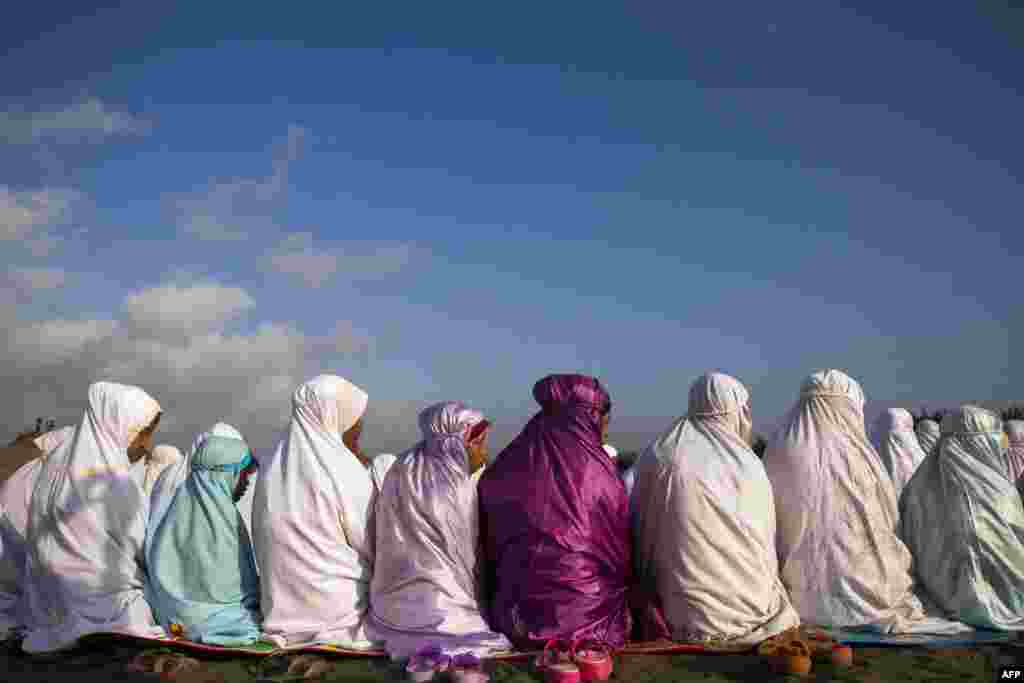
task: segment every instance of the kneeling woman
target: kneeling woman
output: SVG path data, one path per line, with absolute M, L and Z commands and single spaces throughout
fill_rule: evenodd
M 476 487 L 471 475 L 485 460 L 488 423 L 482 414 L 454 401 L 434 405 L 421 412 L 419 420 L 424 440 L 398 458 L 388 471 L 376 509 L 376 562 L 372 581 L 368 630 L 374 639 L 384 641 L 393 659 L 403 659 L 426 647 L 451 655 L 469 653 L 481 657 L 512 646 L 503 635 L 491 631 L 482 614 L 479 602 L 478 549 L 479 537 Z
M 908 485 L 901 499 L 901 535 L 913 554 L 916 574 L 931 598 L 954 618 L 977 627 L 1004 630 L 1024 630 L 1024 516 L 1018 492 L 1010 476 L 1001 422 L 995 413 L 972 406 L 966 406 L 944 419 L 942 440 L 938 452 L 928 457 Z
M 773 487 L 778 517 L 777 541 L 781 576 L 801 620 L 825 627 L 852 628 L 887 633 L 953 633 L 971 629 L 927 612 L 913 589 L 910 552 L 898 537 L 899 513 L 896 491 L 879 455 L 866 436 L 863 410 L 866 398 L 859 384 L 843 372 L 834 369 L 814 373 L 803 382 L 798 404 L 793 408 L 765 454 L 764 465 Z
M 632 573 L 628 499 L 614 463 L 602 448 L 611 406 L 609 395 L 595 378 L 579 375 L 552 375 L 536 383 L 532 393 L 542 409 L 487 470 L 479 482 L 481 532 L 485 553 L 491 623 L 520 647 L 534 647 L 550 639 L 594 639 L 616 648 L 624 645 L 630 632 L 629 591 Z
M 28 581 L 26 574 L 26 540 L 28 511 L 33 488 L 46 457 L 74 435 L 75 427 L 66 427 L 60 430 L 54 430 L 35 438 L 31 444 L 22 444 L 31 453 L 40 454 L 21 465 L 6 481 L 0 482 L 0 640 L 7 638 L 17 631 L 23 630 L 25 625 L 25 599 L 24 588 Z
M 260 578 L 264 637 L 280 647 L 302 644 L 326 643 L 347 648 L 372 649 L 378 644 L 366 638 L 365 621 L 374 562 L 374 533 L 372 517 L 376 493 L 371 475 L 360 459 L 359 439 L 369 395 L 341 377 L 322 374 L 300 386 L 292 396 L 292 417 L 286 436 L 272 456 L 262 459 L 253 499 L 253 535 Z
M 236 504 L 244 493 L 256 464 L 246 443 L 239 439 L 208 434 L 198 445 L 185 465 L 188 470 L 186 478 L 173 494 L 162 499 L 152 513 L 146 548 L 149 575 L 148 594 L 158 620 L 170 631 L 177 624 L 187 639 L 212 645 L 235 646 L 251 644 L 260 637 L 259 584 L 251 542 Z
M 73 436 L 45 458 L 34 486 L 27 522 L 27 567 L 28 631 L 22 648 L 29 653 L 52 652 L 73 647 L 81 637 L 95 633 L 110 632 L 151 637 L 164 635 L 144 597 L 145 572 L 143 555 L 148 507 L 142 491 L 129 474 L 129 465 L 149 450 L 162 411 L 158 403 L 141 388 L 99 381 L 89 387 L 87 409 Z
M 775 547 L 776 519 L 772 486 L 761 462 L 750 448 L 752 425 L 748 391 L 733 377 L 712 372 L 697 380 L 690 389 L 688 416 L 681 418 L 649 447 L 639 464 L 633 498 L 638 577 L 659 596 L 675 641 L 725 641 L 738 644 L 756 644 L 799 624 L 799 618 L 781 581 Z

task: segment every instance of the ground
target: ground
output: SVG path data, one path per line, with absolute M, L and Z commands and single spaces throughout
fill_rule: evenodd
M 830 666 L 816 663 L 812 675 L 803 679 L 774 676 L 768 671 L 765 660 L 751 655 L 637 655 L 618 658 L 612 680 L 640 683 L 697 682 L 708 683 L 783 680 L 917 683 L 925 681 L 996 681 L 995 670 L 999 665 L 1016 664 L 1024 666 L 1024 650 L 1009 646 L 963 650 L 928 650 L 912 648 L 857 649 L 854 668 L 835 671 Z M 128 683 L 161 680 L 157 675 L 133 673 L 128 668 L 141 650 L 118 646 L 63 655 L 53 659 L 35 658 L 13 653 L 0 653 L 0 679 L 8 683 L 48 683 L 52 681 L 96 680 Z M 287 675 L 288 659 L 272 657 L 267 659 L 199 659 L 199 669 L 178 675 L 175 680 L 184 683 L 232 683 L 244 681 L 275 681 L 296 680 Z M 327 669 L 320 680 L 356 683 L 379 683 L 402 680 L 401 672 L 385 659 L 326 659 Z M 544 680 L 529 665 L 517 666 L 502 663 L 492 674 L 492 683 L 532 683 Z

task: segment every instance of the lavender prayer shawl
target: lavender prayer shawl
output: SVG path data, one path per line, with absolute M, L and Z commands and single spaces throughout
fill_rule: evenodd
M 601 412 L 610 409 L 610 397 L 596 379 L 580 375 L 551 375 L 535 384 L 532 395 L 543 408 L 485 472 L 479 484 L 481 521 L 490 603 L 490 624 L 520 645 L 558 639 L 593 638 L 618 648 L 627 641 L 631 625 L 627 592 L 631 581 L 631 542 L 628 499 L 614 462 L 602 448 L 599 420 Z
M 424 440 L 397 458 L 387 474 L 376 505 L 376 555 L 372 581 L 368 629 L 373 640 L 384 641 L 392 659 L 405 659 L 425 647 L 434 647 L 449 655 L 472 653 L 480 658 L 512 646 L 502 634 L 491 632 L 479 606 L 478 553 L 478 509 L 475 483 L 470 477 L 466 439 L 471 429 L 484 420 L 484 415 L 457 402 L 444 402 L 427 407 L 418 417 Z

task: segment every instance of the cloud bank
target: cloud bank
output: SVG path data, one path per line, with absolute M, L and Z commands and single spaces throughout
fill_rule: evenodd
M 157 441 L 168 440 L 185 447 L 195 433 L 220 419 L 239 427 L 256 448 L 268 448 L 290 414 L 290 395 L 298 383 L 323 370 L 318 363 L 324 352 L 336 353 L 364 347 L 370 340 L 353 332 L 350 323 L 340 322 L 325 336 L 308 336 L 291 325 L 270 321 L 252 321 L 250 332 L 238 328 L 257 305 L 253 297 L 243 289 L 211 281 L 184 287 L 166 283 L 127 294 L 117 315 L 107 319 L 76 319 L 56 318 L 38 321 L 7 320 L 0 334 L 0 375 L 5 387 L 2 407 L 9 425 L 29 425 L 38 416 L 54 416 L 59 422 L 76 421 L 81 418 L 88 383 L 104 379 L 143 386 L 162 404 L 166 418 Z

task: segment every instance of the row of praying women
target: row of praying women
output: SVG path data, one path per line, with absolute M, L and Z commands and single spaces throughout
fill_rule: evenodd
M 103 382 L 90 386 L 87 409 L 78 427 L 41 436 L 43 456 L 25 466 L 0 488 L 0 626 L 23 629 L 26 652 L 52 652 L 73 646 L 82 636 L 103 631 L 155 637 L 171 634 L 204 643 L 238 647 L 261 639 L 282 647 L 327 643 L 351 649 L 384 648 L 398 660 L 429 650 L 483 656 L 512 648 L 535 649 L 549 639 L 594 639 L 616 648 L 633 638 L 754 645 L 801 623 L 893 633 L 943 634 L 981 628 L 1024 631 L 1024 508 L 1015 484 L 1015 459 L 1021 459 L 1021 424 L 1008 425 L 1009 445 L 996 415 L 969 405 L 946 417 L 937 431 L 923 422 L 917 435 L 905 410 L 884 413 L 869 440 L 864 423 L 864 393 L 856 381 L 836 369 L 812 374 L 761 461 L 751 450 L 752 422 L 750 394 L 738 380 L 720 373 L 704 374 L 690 388 L 687 413 L 653 441 L 624 477 L 634 481 L 630 495 L 605 445 L 612 403 L 600 381 L 583 375 L 548 375 L 532 389 L 540 410 L 495 461 L 485 468 L 490 421 L 461 402 L 437 403 L 420 413 L 421 441 L 403 454 L 366 460 L 358 444 L 369 395 L 337 375 L 317 376 L 294 391 L 290 424 L 275 452 L 257 461 L 239 431 L 220 423 L 197 437 L 186 456 L 145 464 L 165 468 L 156 478 L 129 465 L 150 447 L 163 410 L 152 397 L 135 387 Z M 235 507 L 255 474 L 251 534 Z

